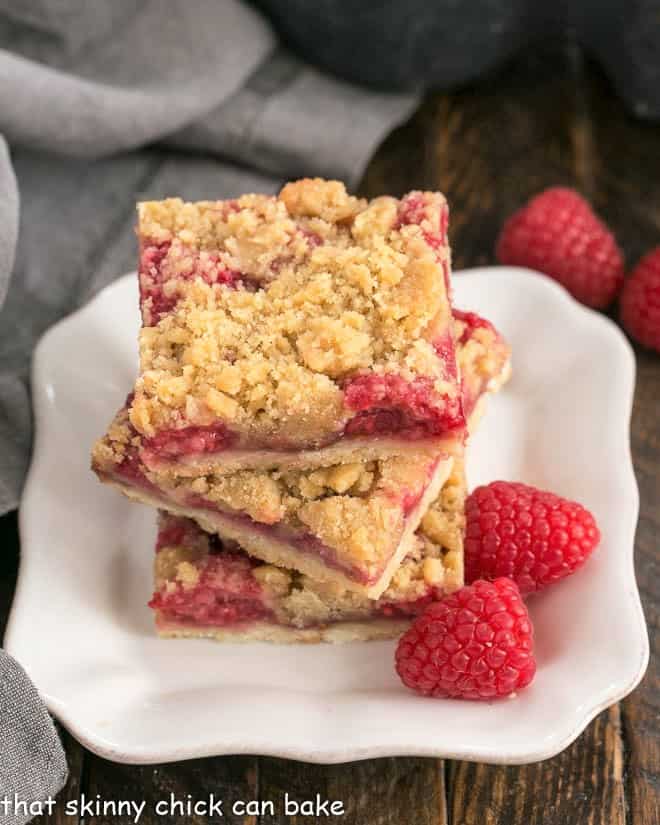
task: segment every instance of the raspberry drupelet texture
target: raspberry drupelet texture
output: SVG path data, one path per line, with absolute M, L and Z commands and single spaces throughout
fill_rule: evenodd
M 585 199 L 572 189 L 555 187 L 546 190 L 533 198 L 507 220 L 497 241 L 496 254 L 499 261 L 504 264 L 529 267 L 540 271 L 558 281 L 579 301 L 594 308 L 605 308 L 611 303 L 623 284 L 624 270 L 623 256 L 610 230 L 595 214 Z
M 636 341 L 646 347 L 660 352 L 660 246 L 651 251 L 641 259 L 624 285 L 621 297 L 620 315 L 623 326 Z
M 593 515 L 580 504 L 524 484 L 498 481 L 476 488 L 470 495 L 466 503 L 465 570 L 467 583 L 480 579 L 491 579 L 506 576 L 514 580 L 523 594 L 537 591 L 571 574 L 585 562 L 599 542 L 600 534 Z
M 396 669 L 404 685 L 426 696 L 483 700 L 505 697 L 530 684 L 536 671 L 533 647 L 533 628 L 516 583 L 506 578 L 499 578 L 493 582 L 477 581 L 429 606 L 402 637 L 396 649 Z

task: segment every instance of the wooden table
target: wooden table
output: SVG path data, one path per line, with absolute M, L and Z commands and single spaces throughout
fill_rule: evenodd
M 299 799 L 320 795 L 345 801 L 346 815 L 326 820 L 351 825 L 491 825 L 596 825 L 657 825 L 660 821 L 660 665 L 657 658 L 660 609 L 660 356 L 639 352 L 637 388 L 632 426 L 632 446 L 641 495 L 641 516 L 637 536 L 636 565 L 652 643 L 651 666 L 641 686 L 625 701 L 601 714 L 566 752 L 541 764 L 511 768 L 419 758 L 396 758 L 325 767 L 259 757 L 223 757 L 152 767 L 114 765 L 89 753 L 63 732 L 72 776 L 60 799 L 77 798 L 82 789 L 87 795 L 150 801 L 174 792 L 179 797 L 207 798 L 210 791 L 227 799 L 280 799 L 285 791 Z M 493 244 L 504 217 L 532 194 L 549 185 L 560 183 L 577 187 L 589 197 L 614 228 L 631 264 L 649 247 L 660 244 L 660 128 L 630 119 L 602 76 L 576 49 L 559 45 L 541 53 L 528 54 L 470 88 L 455 93 L 430 96 L 410 122 L 390 136 L 373 159 L 362 185 L 363 194 L 401 193 L 414 187 L 444 190 L 452 207 L 452 242 L 456 268 L 493 262 Z M 18 550 L 14 515 L 2 519 L 3 551 L 0 555 L 0 632 L 4 625 L 15 580 Z M 219 821 L 249 825 L 323 820 L 267 816 L 224 817 Z M 52 821 L 71 823 L 60 804 Z M 187 821 L 191 819 L 157 820 L 146 813 L 140 822 Z M 99 823 L 125 820 L 98 818 Z

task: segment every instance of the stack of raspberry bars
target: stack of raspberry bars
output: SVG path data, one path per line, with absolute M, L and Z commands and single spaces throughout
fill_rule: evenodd
M 277 197 L 246 195 L 232 201 L 188 203 L 173 199 L 139 205 L 141 331 L 139 375 L 130 396 L 93 452 L 93 467 L 100 479 L 160 511 L 152 605 L 160 634 L 238 640 L 309 641 L 394 637 L 432 598 L 461 586 L 466 420 L 475 421 L 480 399 L 507 379 L 509 348 L 487 320 L 451 309 L 447 206 L 442 194 L 416 191 L 399 200 L 385 196 L 368 202 L 348 195 L 340 182 L 304 180 L 286 185 Z

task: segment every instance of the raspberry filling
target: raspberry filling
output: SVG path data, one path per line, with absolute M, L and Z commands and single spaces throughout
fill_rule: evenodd
M 344 388 L 346 406 L 358 414 L 346 423 L 345 435 L 378 435 L 398 433 L 411 441 L 459 429 L 465 425 L 460 398 L 439 397 L 430 378 L 420 377 L 411 382 L 394 373 L 383 375 L 368 374 L 351 379 Z
M 221 626 L 244 625 L 252 621 L 278 622 L 272 610 L 266 606 L 267 592 L 252 574 L 257 563 L 230 543 L 221 541 L 217 536 L 204 534 L 194 521 L 183 518 L 170 516 L 163 519 L 157 538 L 156 553 L 166 547 L 186 548 L 195 546 L 201 536 L 208 545 L 208 555 L 193 563 L 196 582 L 187 584 L 170 579 L 166 585 L 154 593 L 149 606 L 160 613 L 165 621 L 183 626 Z M 428 587 L 424 595 L 416 599 L 373 603 L 372 615 L 384 618 L 404 618 L 417 616 L 439 596 L 436 588 Z M 360 613 L 342 618 L 348 621 L 361 618 Z M 315 626 L 308 623 L 306 627 Z
M 447 367 L 446 372 L 448 379 L 453 381 L 457 380 L 458 372 L 456 361 L 455 345 L 451 333 L 448 331 L 433 342 L 433 347 L 443 364 Z
M 405 517 L 408 517 L 421 500 L 436 471 L 441 460 L 445 457 L 441 455 L 432 465 L 428 470 L 426 483 L 422 486 L 415 488 L 406 488 L 398 497 Z
M 242 274 L 225 266 L 217 253 L 201 253 L 181 247 L 173 261 L 170 254 L 171 242 L 158 244 L 144 244 L 140 253 L 139 274 L 140 300 L 144 325 L 151 326 L 157 324 L 162 317 L 174 309 L 180 297 L 176 282 L 193 280 L 198 277 L 209 285 L 217 284 L 235 288 L 248 286 L 246 280 Z M 180 271 L 175 264 L 184 259 L 190 268 Z
M 460 322 L 465 326 L 457 343 L 462 347 L 467 345 L 478 329 L 483 329 L 491 333 L 492 339 L 491 348 L 496 349 L 497 345 L 503 345 L 502 339 L 492 323 L 476 313 L 453 309 L 453 315 L 455 320 Z M 461 381 L 461 391 L 464 413 L 467 418 L 471 414 L 478 400 L 486 390 L 490 377 L 481 375 L 477 369 L 464 369 Z
M 398 220 L 394 228 L 398 229 L 402 226 L 411 225 L 420 225 L 425 221 L 431 222 L 424 196 L 422 192 L 413 192 L 403 197 L 399 205 Z M 437 253 L 447 245 L 448 211 L 445 206 L 441 211 L 439 225 L 436 229 L 429 231 L 426 227 L 422 229 L 424 239 L 429 246 Z M 445 287 L 448 293 L 450 292 L 449 271 L 448 263 L 442 258 L 442 265 Z
M 190 532 L 190 528 L 185 520 L 172 517 L 166 520 L 166 525 L 159 529 L 156 542 L 156 550 L 157 552 L 164 547 L 173 547 L 182 545 Z
M 197 580 L 192 586 L 170 580 L 165 587 L 155 592 L 148 606 L 159 612 L 165 621 L 183 626 L 234 626 L 256 621 L 267 621 L 277 625 L 277 619 L 273 611 L 266 606 L 266 593 L 252 573 L 256 563 L 240 551 L 232 550 L 216 536 L 203 535 L 196 524 L 185 519 L 169 517 L 159 531 L 156 548 L 157 553 L 164 547 L 185 547 L 194 544 L 201 533 L 209 543 L 209 555 L 194 564 Z M 373 603 L 372 615 L 392 619 L 416 617 L 440 595 L 436 588 L 429 587 L 424 595 L 416 599 Z M 344 616 L 344 621 L 356 620 L 362 617 L 357 613 L 353 616 Z M 308 623 L 306 627 L 315 626 Z
M 139 267 L 140 304 L 142 309 L 144 325 L 149 326 L 157 324 L 165 315 L 174 309 L 181 297 L 176 283 L 200 278 L 209 285 L 217 284 L 233 288 L 259 289 L 260 283 L 227 266 L 223 261 L 220 253 L 194 250 L 182 245 L 173 254 L 171 242 L 156 243 L 147 241 L 142 242 Z M 310 250 L 324 243 L 321 236 L 309 229 L 298 227 L 297 231 L 305 240 Z M 284 256 L 271 264 L 275 274 L 289 258 Z M 227 212 L 241 210 L 237 203 L 228 202 Z M 179 267 L 182 260 L 186 267 Z
M 273 274 L 277 275 L 285 266 L 294 262 L 295 258 L 293 251 L 286 251 L 287 247 L 283 247 L 284 251 L 273 260 L 270 264 L 270 268 Z M 323 244 L 323 240 L 321 236 L 315 232 L 304 227 L 298 226 L 296 231 L 298 235 L 306 241 L 309 251 Z M 292 236 L 292 240 L 296 236 Z
M 398 212 L 398 219 L 395 229 L 407 225 L 421 225 L 424 220 L 430 221 L 426 200 L 422 192 L 411 192 L 401 199 Z M 448 226 L 448 211 L 445 206 L 441 211 L 439 225 L 436 231 L 427 238 L 430 245 L 437 248 L 446 241 Z
M 219 452 L 231 445 L 235 438 L 221 421 L 211 425 L 203 426 L 189 426 L 184 428 L 163 430 L 153 437 L 144 440 L 143 445 L 142 457 L 146 464 L 151 464 L 160 459 L 171 459 L 189 455 Z
M 249 535 L 260 535 L 278 543 L 288 546 L 300 553 L 318 558 L 325 566 L 339 571 L 352 580 L 368 586 L 378 581 L 389 561 L 389 557 L 382 560 L 381 564 L 367 568 L 358 566 L 340 558 L 335 549 L 325 544 L 316 536 L 306 531 L 284 524 L 268 524 L 256 521 L 246 514 L 227 510 L 199 495 L 191 495 L 174 497 L 156 487 L 144 475 L 137 457 L 131 456 L 130 460 L 125 460 L 115 471 L 116 478 L 129 486 L 150 490 L 165 508 L 169 503 L 195 511 L 204 511 L 213 515 L 221 530 L 223 523 L 239 528 L 249 541 Z M 424 484 L 418 489 L 406 490 L 400 497 L 403 513 L 406 518 L 419 502 L 428 485 Z M 186 538 L 172 526 L 172 533 L 159 535 L 158 548 L 168 545 L 175 546 Z M 429 479 L 433 476 L 430 470 Z
M 447 396 L 440 396 L 433 388 L 431 379 L 420 377 L 411 382 L 395 374 L 380 375 L 368 374 L 351 379 L 345 386 L 345 406 L 358 414 L 349 419 L 342 433 L 315 447 L 330 445 L 343 437 L 397 435 L 411 441 L 437 436 L 460 429 L 465 425 L 460 397 L 452 399 Z M 163 462 L 225 451 L 232 447 L 239 447 L 240 434 L 230 431 L 222 421 L 209 425 L 164 429 L 151 437 L 142 440 L 141 458 L 147 466 L 154 467 Z M 244 446 L 248 449 L 294 451 L 305 448 L 280 441 L 266 444 L 254 440 Z M 451 339 L 447 338 L 447 342 L 435 345 L 450 348 Z
M 466 344 L 473 335 L 476 329 L 481 328 L 490 330 L 497 336 L 494 326 L 488 321 L 476 313 L 453 309 L 453 317 L 457 320 L 462 322 L 465 326 L 460 339 L 458 343 L 462 345 Z
M 170 504 L 188 509 L 210 513 L 218 520 L 221 529 L 223 523 L 237 527 L 245 532 L 247 541 L 250 534 L 264 536 L 283 545 L 287 545 L 300 553 L 318 558 L 328 567 L 339 571 L 352 580 L 365 585 L 373 584 L 379 579 L 389 559 L 385 559 L 379 567 L 367 569 L 353 565 L 339 558 L 336 551 L 311 533 L 281 524 L 268 524 L 256 521 L 247 515 L 223 509 L 215 503 L 196 495 L 189 495 L 182 499 L 173 497 L 150 482 L 142 472 L 141 464 L 135 455 L 123 461 L 116 469 L 114 475 L 116 479 L 127 486 L 146 490 L 152 493 L 159 503 L 165 508 Z M 174 546 L 182 542 L 183 537 L 175 530 L 172 535 L 159 540 L 159 548 L 168 545 Z M 423 493 L 423 489 L 419 494 L 411 495 L 403 504 L 405 515 L 414 507 Z M 404 509 L 408 502 L 410 506 L 408 510 Z
M 179 622 L 213 626 L 230 626 L 258 620 L 273 619 L 272 611 L 264 604 L 262 589 L 252 574 L 252 562 L 245 556 L 220 550 L 220 546 L 206 558 L 203 563 L 195 565 L 198 581 L 192 586 L 186 586 L 178 581 L 173 589 L 171 581 L 168 587 L 156 592 L 149 603 L 150 607 Z
M 290 546 L 300 553 L 321 559 L 325 566 L 340 571 L 354 581 L 367 585 L 378 581 L 388 560 L 385 560 L 380 568 L 371 572 L 341 560 L 334 549 L 325 544 L 311 533 L 281 524 L 267 524 L 256 521 L 246 515 L 228 511 L 220 508 L 214 503 L 200 496 L 187 496 L 185 503 L 187 507 L 211 512 L 224 521 L 242 528 L 250 533 L 260 535 Z

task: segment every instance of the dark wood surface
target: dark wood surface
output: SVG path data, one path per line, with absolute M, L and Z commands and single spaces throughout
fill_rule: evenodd
M 660 821 L 660 671 L 658 660 L 660 603 L 660 356 L 638 352 L 638 380 L 632 424 L 632 447 L 642 500 L 636 547 L 636 567 L 651 638 L 651 664 L 642 685 L 622 703 L 601 714 L 568 750 L 544 763 L 514 768 L 416 758 L 384 759 L 327 767 L 256 757 L 213 758 L 153 767 L 120 766 L 95 757 L 63 732 L 72 777 L 61 799 L 76 798 L 80 792 L 114 799 L 155 800 L 173 792 L 180 797 L 206 798 L 212 792 L 227 799 L 280 799 L 285 791 L 297 798 L 321 797 L 344 801 L 346 814 L 323 820 L 351 825 L 597 825 L 657 825 Z M 415 187 L 443 189 L 452 206 L 452 242 L 456 268 L 493 262 L 493 244 L 504 217 L 530 195 L 549 184 L 571 184 L 585 193 L 613 226 L 631 265 L 643 251 L 660 243 L 660 128 L 630 119 L 599 72 L 576 49 L 559 45 L 521 57 L 473 86 L 454 93 L 431 95 L 412 119 L 387 139 L 370 165 L 362 185 L 363 194 L 400 193 Z M 18 550 L 14 515 L 1 520 L 0 587 L 0 633 L 6 618 L 16 574 Z M 247 825 L 322 821 L 312 818 L 277 815 L 226 816 L 220 821 Z M 205 822 L 200 816 L 158 820 L 147 810 L 140 821 Z M 41 820 L 72 823 L 60 804 L 54 817 Z

